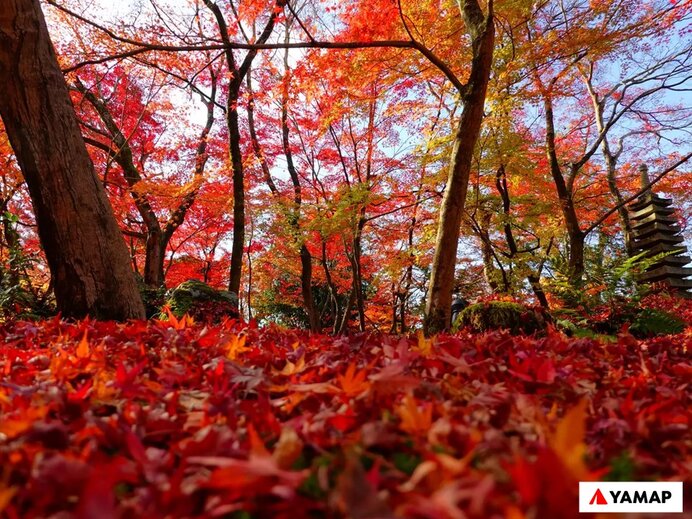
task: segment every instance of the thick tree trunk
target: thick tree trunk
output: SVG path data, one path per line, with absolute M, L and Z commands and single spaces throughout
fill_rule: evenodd
M 473 56 L 470 75 L 466 90 L 462 93 L 463 109 L 454 140 L 451 163 L 440 212 L 437 236 L 427 303 L 425 325 L 426 333 L 431 334 L 448 329 L 451 323 L 451 308 L 458 243 L 473 155 L 480 131 L 488 82 L 492 63 L 494 43 L 494 21 L 491 1 L 487 17 L 483 15 L 478 3 L 472 0 L 467 0 L 461 3 L 468 34 L 472 37 Z
M 0 113 L 30 193 L 38 226 L 39 236 L 51 270 L 58 307 L 64 317 L 82 317 L 88 315 L 103 319 L 144 318 L 144 310 L 131 268 L 129 254 L 103 187 L 96 176 L 84 143 L 64 79 L 56 58 L 38 0 L 3 0 L 0 4 Z

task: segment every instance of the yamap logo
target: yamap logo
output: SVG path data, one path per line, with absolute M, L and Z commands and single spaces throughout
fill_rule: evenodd
M 579 512 L 623 513 L 645 513 L 683 513 L 683 482 L 579 482 Z
M 593 496 L 589 502 L 589 505 L 597 504 L 598 505 L 607 505 L 608 503 L 601 491 L 600 488 L 597 488 L 596 491 Z

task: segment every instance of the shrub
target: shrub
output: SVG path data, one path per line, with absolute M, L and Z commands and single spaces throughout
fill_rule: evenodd
M 685 328 L 685 322 L 680 319 L 675 315 L 665 311 L 651 308 L 643 308 L 635 317 L 629 329 L 630 333 L 636 337 L 641 338 L 662 335 L 675 334 L 683 332 Z

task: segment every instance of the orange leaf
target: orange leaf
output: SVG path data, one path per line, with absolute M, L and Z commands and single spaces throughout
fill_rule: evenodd
M 370 387 L 371 383 L 366 380 L 367 374 L 366 370 L 364 369 L 356 373 L 356 367 L 355 363 L 350 363 L 344 375 L 336 375 L 340 386 L 344 393 L 349 396 L 355 396 L 367 391 Z
M 76 354 L 77 358 L 89 358 L 90 354 L 90 351 L 86 329 L 83 337 L 78 345 L 76 350 Z
M 549 443 L 551 447 L 565 465 L 577 479 L 584 478 L 588 473 L 583 459 L 587 449 L 585 444 L 587 409 L 588 403 L 587 399 L 582 399 L 577 405 L 568 411 L 558 424 L 554 433 L 549 439 Z
M 253 425 L 250 423 L 247 428 L 248 435 L 250 442 L 250 451 L 253 456 L 264 457 L 270 457 L 271 455 L 267 449 L 263 441 L 260 437 Z
M 250 350 L 250 348 L 245 346 L 246 341 L 246 337 L 243 333 L 238 335 L 234 335 L 232 339 L 226 344 L 226 352 L 227 357 L 231 360 L 235 360 L 242 354 Z
M 403 403 L 395 411 L 401 419 L 401 429 L 406 432 L 416 435 L 417 434 L 421 435 L 426 434 L 432 424 L 432 416 L 433 406 L 429 403 L 424 403 L 421 410 L 416 400 L 411 394 L 407 394 L 404 398 Z

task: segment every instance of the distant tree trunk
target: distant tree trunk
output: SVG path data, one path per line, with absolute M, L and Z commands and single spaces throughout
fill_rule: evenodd
M 540 276 L 535 274 L 531 274 L 526 277 L 541 307 L 548 309 L 549 307 L 549 303 L 545 293 L 540 282 Z
M 501 164 L 496 173 L 496 187 L 501 197 L 503 206 L 503 210 L 506 220 L 503 229 L 509 252 L 508 256 L 512 258 L 520 253 L 516 241 L 514 237 L 511 223 L 509 219 L 511 212 L 511 199 L 508 188 L 505 165 Z M 527 275 L 527 279 L 540 305 L 544 308 L 549 309 L 549 304 L 547 298 L 541 284 L 540 279 L 542 268 L 542 262 L 536 273 L 531 273 Z M 552 245 L 552 240 L 547 251 L 548 253 Z
M 249 50 L 240 64 L 236 61 L 231 44 L 227 22 L 219 6 L 213 0 L 203 0 L 208 9 L 212 12 L 217 22 L 220 38 L 227 47 L 224 52 L 230 78 L 226 108 L 226 117 L 228 129 L 229 150 L 232 168 L 233 198 L 234 202 L 233 213 L 234 220 L 230 270 L 229 275 L 229 291 L 239 294 L 242 274 L 243 255 L 245 235 L 245 205 L 244 172 L 240 145 L 241 141 L 238 114 L 238 103 L 240 96 L 242 84 L 258 51 L 257 49 Z M 254 43 L 261 44 L 266 43 L 274 28 L 277 19 L 288 0 L 276 0 L 268 20 L 262 31 Z
M 300 273 L 301 287 L 304 308 L 307 314 L 309 327 L 312 332 L 320 332 L 320 317 L 315 305 L 312 284 L 312 256 L 304 241 L 301 230 L 300 211 L 302 203 L 302 188 L 299 175 L 295 167 L 289 139 L 290 133 L 288 122 L 288 101 L 289 87 L 288 76 L 289 72 L 288 61 L 288 50 L 284 55 L 285 76 L 282 94 L 281 111 L 282 145 L 287 164 L 287 169 L 292 182 L 294 193 L 294 206 L 290 212 L 288 219 L 293 232 L 300 246 L 299 252 L 301 269 Z M 254 119 L 254 101 L 251 75 L 249 71 L 246 80 L 249 99 L 247 109 L 249 130 L 253 151 L 260 164 L 266 182 L 274 197 L 280 197 L 280 193 L 273 180 L 260 143 L 256 131 Z M 284 42 L 288 43 L 288 30 Z
M 426 333 L 431 334 L 448 329 L 451 323 L 451 305 L 459 237 L 473 155 L 483 119 L 485 100 L 492 62 L 494 46 L 494 20 L 492 0 L 488 3 L 488 13 L 485 17 L 478 3 L 474 0 L 459 1 L 467 31 L 471 37 L 473 55 L 469 80 L 465 89 L 462 93 L 463 109 L 456 131 L 453 143 L 452 157 L 441 207 L 430 284 L 427 301 L 425 325 Z
M 603 154 L 606 162 L 607 172 L 607 181 L 609 189 L 616 201 L 618 207 L 617 211 L 621 222 L 626 252 L 630 256 L 634 254 L 634 249 L 632 243 L 632 227 L 626 205 L 624 202 L 624 198 L 617 184 L 616 175 L 617 157 L 611 153 L 608 147 L 607 139 L 603 139 Z
M 329 289 L 329 295 L 332 306 L 333 316 L 333 333 L 335 334 L 339 331 L 340 321 L 339 317 L 340 315 L 340 309 L 338 299 L 338 294 L 336 286 L 331 275 L 328 263 L 327 250 L 327 244 L 322 236 L 321 243 L 322 251 L 321 262 L 325 275 L 325 279 Z
M 606 164 L 607 174 L 607 181 L 610 192 L 614 197 L 618 206 L 617 211 L 621 221 L 626 251 L 629 255 L 633 255 L 632 238 L 632 228 L 624 199 L 616 181 L 617 163 L 623 149 L 622 139 L 619 148 L 615 151 L 611 150 L 609 141 L 606 134 L 601 143 L 601 149 Z M 590 76 L 585 76 L 585 82 L 591 98 L 598 131 L 602 134 L 606 132 L 604 116 L 604 102 L 599 97 L 592 83 Z
M 546 153 L 549 163 L 550 170 L 555 186 L 568 235 L 569 247 L 569 280 L 574 283 L 581 281 L 584 271 L 584 259 L 585 233 L 581 230 L 577 213 L 574 205 L 572 184 L 577 172 L 573 168 L 569 173 L 569 179 L 565 180 L 557 158 L 553 105 L 550 93 L 544 93 L 544 106 L 546 126 Z
M 289 64 L 289 51 L 287 48 L 284 53 L 284 80 L 282 92 L 281 109 L 282 144 L 287 163 L 287 168 L 293 185 L 294 195 L 294 206 L 291 221 L 297 239 L 300 243 L 301 281 L 301 290 L 311 332 L 319 332 L 320 328 L 319 317 L 315 306 L 312 285 L 312 256 L 306 245 L 301 228 L 301 217 L 302 191 L 300 178 L 294 164 L 289 136 L 290 132 L 288 120 L 289 86 L 290 73 Z M 285 32 L 284 43 L 288 44 L 290 40 L 290 32 L 288 26 Z
M 27 184 L 34 208 L 40 238 L 52 275 L 58 308 L 65 317 L 82 317 L 89 315 L 103 319 L 144 318 L 144 309 L 130 264 L 127 248 L 102 185 L 96 175 L 84 143 L 66 85 L 55 54 L 38 0 L 3 0 L 0 4 L 0 83 L 3 87 L 0 103 L 0 112 L 12 146 Z
M 396 334 L 398 329 L 398 317 L 399 299 L 399 295 L 396 284 L 392 282 L 391 286 L 392 298 L 392 307 L 391 324 L 389 334 Z

